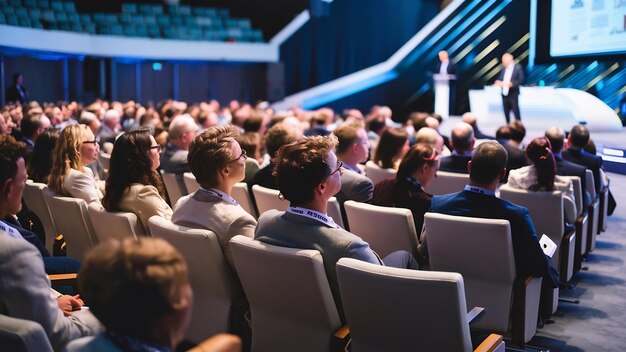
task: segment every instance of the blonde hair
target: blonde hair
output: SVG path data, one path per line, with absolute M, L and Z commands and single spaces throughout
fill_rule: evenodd
M 70 169 L 75 169 L 82 172 L 82 167 L 81 162 L 82 158 L 80 150 L 83 143 L 88 137 L 91 130 L 85 125 L 78 124 L 68 126 L 62 131 L 52 153 L 52 167 L 49 178 L 48 187 L 56 193 L 63 196 L 70 196 L 69 192 L 65 186 L 65 179 Z

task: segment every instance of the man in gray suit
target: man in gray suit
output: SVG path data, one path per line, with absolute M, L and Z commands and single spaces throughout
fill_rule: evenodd
M 369 152 L 369 141 L 367 137 L 367 133 L 359 122 L 354 122 L 341 125 L 332 132 L 338 138 L 338 144 L 336 152 L 336 156 L 343 164 L 343 171 L 341 177 L 341 189 L 336 195 L 341 205 L 347 200 L 352 200 L 360 202 L 369 202 L 372 198 L 374 186 L 371 180 L 363 174 L 359 164 L 367 160 Z
M 70 340 L 96 333 L 99 328 L 97 320 L 88 312 L 78 311 L 83 304 L 77 296 L 59 295 L 54 291 L 56 299 L 52 297 L 50 283 L 44 269 L 43 261 L 39 251 L 22 237 L 16 229 L 4 222 L 0 222 L 0 313 L 13 317 L 37 322 L 43 327 L 53 348 L 60 351 Z M 23 155 L 23 147 L 8 135 L 0 135 L 0 220 L 8 215 L 18 213 L 21 207 L 21 200 L 27 177 Z
M 339 291 L 335 267 L 338 260 L 343 257 L 353 258 L 377 264 L 384 264 L 380 259 L 361 238 L 339 227 L 327 213 L 327 200 L 340 190 L 341 182 L 342 164 L 338 161 L 334 151 L 337 141 L 335 136 L 324 136 L 304 137 L 279 149 L 274 170 L 281 195 L 291 203 L 286 212 L 274 210 L 267 211 L 259 217 L 255 238 L 262 242 L 285 247 L 319 250 L 323 258 L 326 275 L 341 319 L 345 322 Z M 390 254 L 384 261 L 387 265 L 408 268 L 418 268 L 410 252 L 399 251 Z

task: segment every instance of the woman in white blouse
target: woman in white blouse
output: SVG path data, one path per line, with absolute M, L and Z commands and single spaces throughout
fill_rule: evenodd
M 140 221 L 146 234 L 150 234 L 148 223 L 149 218 L 155 214 L 169 220 L 172 214 L 172 210 L 164 199 L 164 189 L 157 170 L 160 164 L 161 147 L 146 128 L 122 134 L 116 141 L 111 155 L 109 173 L 106 185 L 106 194 L 102 202 L 104 207 L 108 211 L 123 211 L 135 213 Z
M 572 224 L 576 221 L 577 215 L 577 211 L 574 198 L 572 182 L 568 178 L 556 175 L 556 163 L 552 152 L 550 143 L 548 139 L 544 137 L 540 137 L 533 140 L 526 148 L 526 155 L 531 165 L 516 169 L 510 171 L 507 185 L 514 188 L 523 189 L 534 191 L 550 191 L 557 190 L 563 192 L 565 218 L 568 223 Z
M 84 199 L 87 203 L 98 202 L 104 197 L 101 191 L 91 169 L 87 166 L 97 160 L 99 149 L 98 143 L 91 129 L 84 125 L 72 125 L 67 127 L 62 131 L 52 154 L 53 158 L 52 168 L 49 177 L 48 187 L 58 195 Z

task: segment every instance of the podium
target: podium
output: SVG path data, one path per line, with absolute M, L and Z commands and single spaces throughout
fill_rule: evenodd
M 435 97 L 434 112 L 442 116 L 443 119 L 447 119 L 450 113 L 449 109 L 450 105 L 450 94 L 451 92 L 450 81 L 456 80 L 456 76 L 449 74 L 433 74 L 433 77 L 435 89 Z

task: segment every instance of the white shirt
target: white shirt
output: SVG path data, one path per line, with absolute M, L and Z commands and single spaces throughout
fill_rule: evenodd
M 505 83 L 505 84 L 502 88 L 502 95 L 507 96 L 509 92 L 510 87 L 507 85 L 505 85 L 512 81 L 511 80 L 513 73 L 515 64 L 511 63 L 508 67 L 506 67 L 503 78 L 503 83 Z

